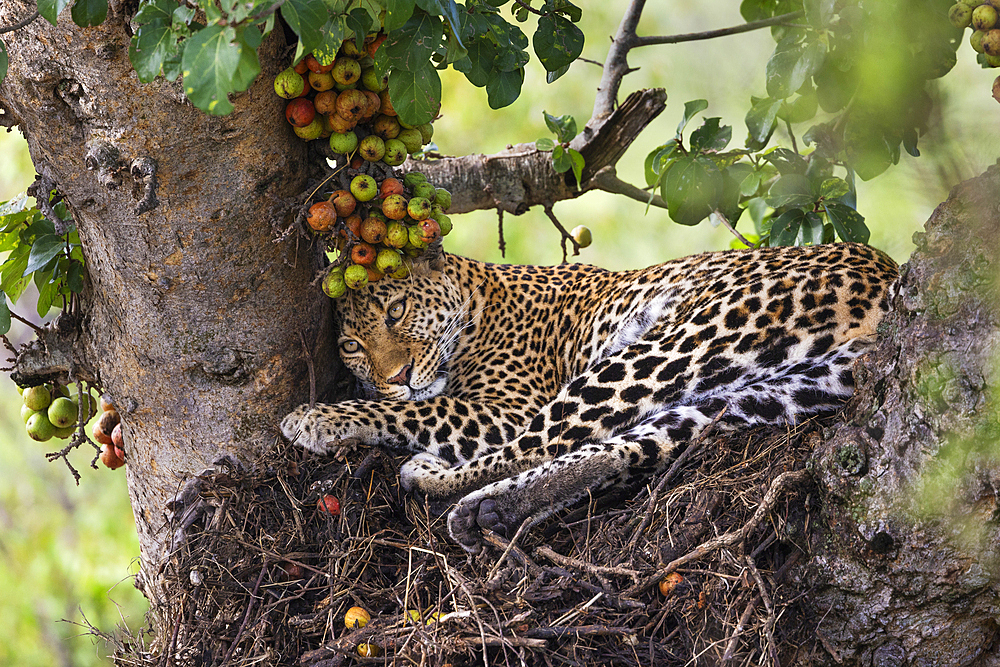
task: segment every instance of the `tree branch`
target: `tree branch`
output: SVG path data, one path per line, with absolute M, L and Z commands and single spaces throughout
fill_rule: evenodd
M 625 196 L 648 205 L 666 209 L 668 204 L 657 194 L 650 193 L 622 180 L 617 177 L 615 166 L 607 166 L 598 171 L 588 183 L 587 190 L 594 189 Z
M 39 12 L 37 10 L 21 21 L 12 25 L 0 28 L 0 34 L 3 34 L 15 31 L 27 26 L 40 16 Z
M 588 125 L 606 118 L 613 112 L 622 78 L 631 71 L 627 63 L 627 55 L 636 37 L 635 31 L 646 0 L 632 0 L 623 17 L 616 34 L 612 39 L 612 43 L 605 61 L 602 77 L 599 83 L 591 118 Z
M 664 44 L 672 44 L 711 39 L 748 32 L 786 23 L 804 16 L 804 11 L 796 11 L 727 28 L 699 32 L 666 36 L 634 36 L 629 46 L 633 48 L 644 46 Z

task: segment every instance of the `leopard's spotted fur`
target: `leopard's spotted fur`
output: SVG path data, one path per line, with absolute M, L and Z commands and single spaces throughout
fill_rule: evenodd
M 302 406 L 282 421 L 283 434 L 315 452 L 325 452 L 347 437 L 399 447 L 417 453 L 401 470 L 404 487 L 437 498 L 458 498 L 448 522 L 451 535 L 469 551 L 479 550 L 481 526 L 505 533 L 527 519 L 537 521 L 593 492 L 663 469 L 679 444 L 690 440 L 725 407 L 720 426 L 794 423 L 807 416 L 836 409 L 852 391 L 852 360 L 871 345 L 898 270 L 890 258 L 864 245 L 838 244 L 701 254 L 637 271 L 611 272 L 578 263 L 547 267 L 487 264 L 453 255 L 439 255 L 406 281 L 382 281 L 338 301 L 342 359 L 378 400 L 352 400 L 330 405 Z

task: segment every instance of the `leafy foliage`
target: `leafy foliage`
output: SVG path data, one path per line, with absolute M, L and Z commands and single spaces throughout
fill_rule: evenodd
M 0 204 L 0 252 L 8 253 L 6 259 L 0 266 L 0 334 L 6 334 L 10 329 L 11 316 L 7 300 L 15 304 L 32 280 L 38 290 L 37 313 L 43 318 L 59 299 L 64 306 L 72 294 L 82 292 L 84 260 L 78 235 L 72 224 L 64 235 L 56 235 L 54 224 L 35 207 L 28 207 L 28 196 L 23 194 L 11 200 Z M 54 210 L 62 221 L 71 222 L 71 216 L 62 202 L 54 203 Z
M 536 141 L 536 148 L 541 151 L 553 151 L 553 166 L 557 174 L 572 170 L 579 189 L 582 182 L 582 172 L 585 165 L 585 158 L 576 150 L 569 147 L 569 143 L 577 134 L 577 125 L 575 119 L 569 115 L 556 117 L 543 111 L 543 115 L 548 129 L 556 135 L 556 142 L 548 138 L 542 138 Z

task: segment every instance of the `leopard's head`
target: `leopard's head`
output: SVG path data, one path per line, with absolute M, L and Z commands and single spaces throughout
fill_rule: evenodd
M 443 269 L 448 257 L 439 252 L 415 261 L 408 278 L 395 280 L 387 277 L 335 300 L 340 329 L 338 343 L 340 355 L 345 364 L 369 392 L 383 398 L 421 400 L 440 395 L 447 386 L 447 362 L 453 352 L 462 326 L 464 302 L 457 286 Z

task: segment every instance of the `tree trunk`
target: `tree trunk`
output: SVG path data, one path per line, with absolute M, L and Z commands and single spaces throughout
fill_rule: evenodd
M 72 211 L 83 244 L 88 278 L 81 321 L 56 327 L 19 364 L 20 379 L 89 380 L 109 391 L 123 418 L 129 487 L 143 562 L 139 583 L 157 615 L 164 612 L 156 574 L 166 542 L 165 506 L 182 482 L 226 454 L 245 463 L 274 445 L 276 416 L 309 399 L 303 344 L 320 370 L 330 367 L 329 303 L 310 286 L 316 263 L 295 241 L 274 244 L 275 229 L 292 224 L 290 203 L 304 189 L 306 148 L 291 132 L 276 131 L 274 120 L 282 114 L 282 102 L 270 89 L 284 46 L 280 30 L 269 36 L 261 50 L 263 76 L 235 102 L 236 110 L 225 118 L 206 116 L 184 100 L 179 83 L 140 84 L 128 60 L 129 17 L 113 13 L 103 25 L 81 30 L 64 16 L 55 27 L 41 20 L 5 37 L 12 62 L 0 96 L 5 112 L 23 131 L 37 172 L 53 183 Z M 143 165 L 155 165 L 155 207 L 139 214 Z M 4 1 L 0 7 L 0 23 L 11 24 L 34 9 L 34 2 Z
M 816 533 L 809 582 L 813 610 L 820 621 L 817 635 L 828 655 L 827 664 L 894 665 L 953 665 L 996 664 L 1000 629 L 998 490 L 1000 486 L 1000 436 L 997 399 L 1000 325 L 1000 215 L 996 194 L 1000 189 L 1000 167 L 994 165 L 983 175 L 957 186 L 928 222 L 903 273 L 893 311 L 881 327 L 883 337 L 878 350 L 855 368 L 859 384 L 847 422 L 815 452 L 816 477 L 824 495 L 824 528 Z

